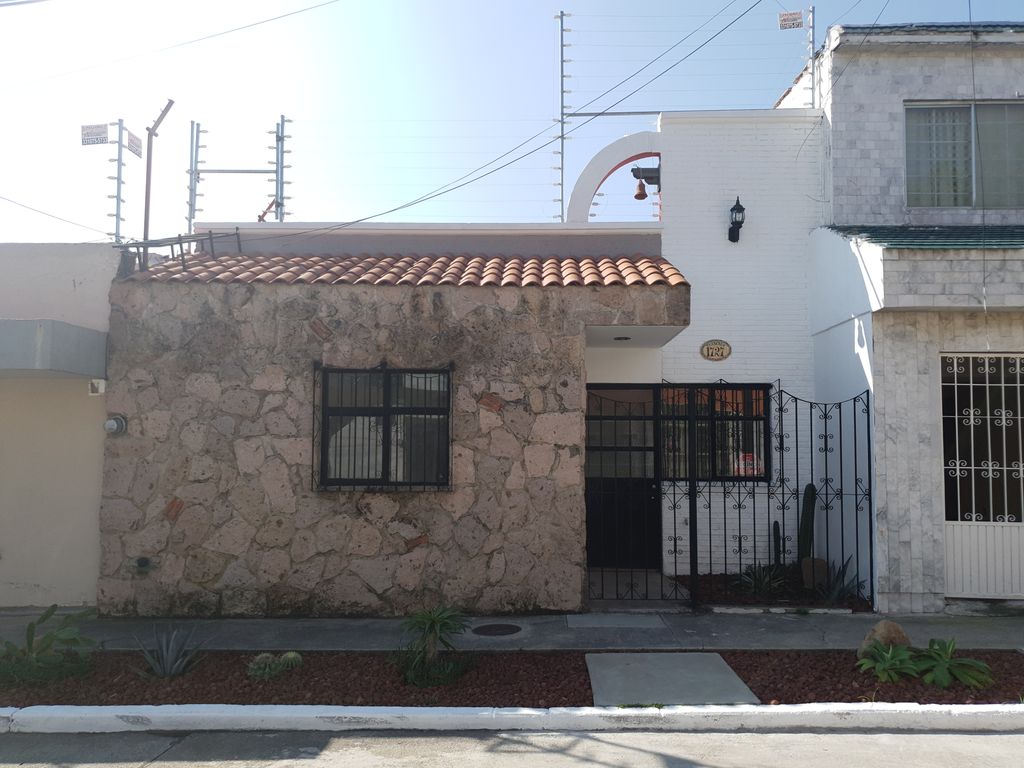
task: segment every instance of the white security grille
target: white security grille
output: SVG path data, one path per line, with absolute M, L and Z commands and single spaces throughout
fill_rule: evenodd
M 945 512 L 947 522 L 1020 523 L 1024 512 L 1024 432 L 1022 418 L 1024 407 L 1024 355 L 987 355 L 983 356 L 943 356 L 941 385 L 943 422 Z

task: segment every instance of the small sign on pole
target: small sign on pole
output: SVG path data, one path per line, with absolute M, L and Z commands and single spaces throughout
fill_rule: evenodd
M 779 30 L 792 29 L 799 29 L 803 28 L 803 11 L 795 12 L 783 12 L 778 14 L 779 26 Z
M 131 152 L 135 154 L 140 158 L 142 158 L 142 146 L 141 139 L 130 131 L 126 129 L 125 131 L 126 137 L 126 148 Z
M 104 144 L 108 144 L 108 126 L 105 124 L 98 124 L 84 125 L 81 127 L 82 145 Z

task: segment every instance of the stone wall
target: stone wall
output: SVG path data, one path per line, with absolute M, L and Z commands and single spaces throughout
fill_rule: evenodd
M 983 302 L 983 283 L 986 302 L 990 308 L 1024 308 L 1024 249 L 976 249 L 934 250 L 886 249 L 883 256 L 884 302 L 888 308 L 937 308 L 965 309 L 980 308 Z
M 882 612 L 931 612 L 943 610 L 945 593 L 944 504 L 940 377 L 940 356 L 945 353 L 985 354 L 988 350 L 1011 353 L 1024 351 L 1024 313 L 1019 311 L 979 312 L 883 310 L 874 314 L 873 333 L 875 370 L 874 433 L 877 609 Z
M 972 51 L 968 45 L 902 45 L 863 47 L 856 36 L 835 50 L 831 62 L 832 79 L 825 84 L 829 105 L 831 173 L 833 180 L 833 224 L 949 225 L 1014 224 L 1021 222 L 1021 209 L 999 209 L 908 207 L 906 197 L 906 149 L 905 106 L 908 101 L 948 101 L 968 105 L 971 99 L 1017 101 L 1022 57 L 1020 45 L 980 45 Z
M 689 287 L 523 288 L 393 287 L 160 283 L 146 280 L 118 282 L 112 286 L 107 408 L 128 417 L 128 434 L 107 439 L 100 525 L 102 554 L 97 603 L 102 613 L 122 615 L 396 615 L 436 603 L 478 612 L 581 609 L 585 571 L 583 461 L 585 386 L 584 325 L 684 325 L 688 322 Z M 452 487 L 432 492 L 320 492 L 312 489 L 313 363 L 358 368 L 377 366 L 384 359 L 391 367 L 441 367 L 453 363 Z

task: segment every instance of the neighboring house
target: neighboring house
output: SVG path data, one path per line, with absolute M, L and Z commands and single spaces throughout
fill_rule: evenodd
M 0 606 L 20 606 L 93 603 L 99 560 L 98 510 L 101 494 L 105 408 L 102 386 L 106 375 L 106 336 L 109 314 L 108 291 L 119 257 L 108 245 L 0 245 L 0 261 L 4 266 L 4 278 L 0 286 Z
M 822 396 L 832 397 L 840 378 L 863 380 L 873 387 L 877 605 L 883 611 L 935 611 L 950 597 L 1024 598 L 1024 539 L 1021 435 L 1024 383 L 1017 374 L 1024 355 L 1024 113 L 1020 77 L 1024 64 L 1024 23 L 981 23 L 832 28 L 818 57 L 817 84 L 827 130 L 826 163 L 832 229 L 812 236 L 819 295 L 815 349 Z M 874 362 L 866 368 L 848 352 L 866 339 Z M 808 78 L 806 72 L 780 106 L 798 102 Z

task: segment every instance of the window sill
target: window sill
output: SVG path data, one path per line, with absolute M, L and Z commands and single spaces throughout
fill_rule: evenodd
M 315 492 L 322 493 L 354 492 L 385 493 L 428 492 L 451 492 L 455 488 L 450 485 L 360 485 L 339 484 L 341 485 L 320 485 L 315 487 Z

